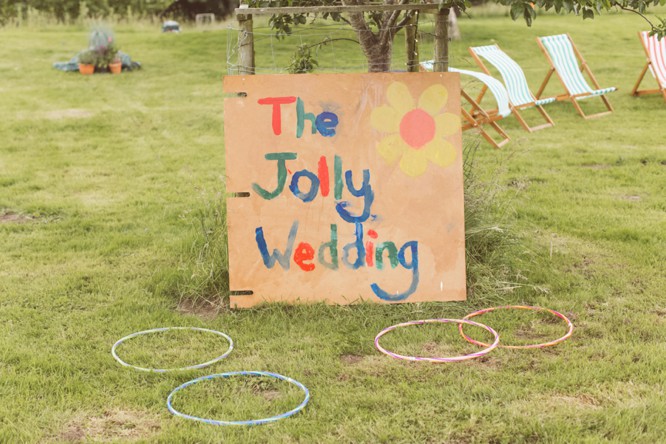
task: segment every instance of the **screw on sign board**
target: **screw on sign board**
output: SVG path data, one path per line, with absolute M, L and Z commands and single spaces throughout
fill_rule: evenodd
M 362 300 L 384 303 L 465 300 L 465 275 L 464 218 L 459 76 L 453 73 L 369 73 L 351 74 L 226 76 L 224 80 L 224 92 L 235 95 L 224 100 L 227 185 L 227 211 L 231 306 L 242 308 L 265 302 L 299 303 L 321 301 L 344 304 Z

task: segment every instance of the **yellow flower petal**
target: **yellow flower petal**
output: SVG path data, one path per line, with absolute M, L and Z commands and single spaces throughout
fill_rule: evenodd
M 436 126 L 436 133 L 435 138 L 441 138 L 449 136 L 454 134 L 458 132 L 461 128 L 461 124 L 460 117 L 454 114 L 450 113 L 444 113 L 438 115 L 434 117 Z
M 382 132 L 395 132 L 399 131 L 399 127 L 403 114 L 398 112 L 395 108 L 388 106 L 381 106 L 374 109 L 371 114 L 371 123 L 372 127 Z
M 456 151 L 454 146 L 450 142 L 439 139 L 441 140 L 436 140 L 426 145 L 423 149 L 427 159 L 441 167 L 446 167 L 452 164 L 456 158 Z
M 397 133 L 386 137 L 380 141 L 377 148 L 379 153 L 389 164 L 393 164 L 401 156 L 404 151 L 408 149 L 401 137 Z
M 414 108 L 414 100 L 407 86 L 401 82 L 394 82 L 388 87 L 386 95 L 388 103 L 399 113 L 402 115 Z
M 433 117 L 440 112 L 445 106 L 448 100 L 448 91 L 443 85 L 435 84 L 427 88 L 421 95 L 419 99 L 418 107 L 429 113 Z
M 428 160 L 424 150 L 419 150 L 407 149 L 403 155 L 402 159 L 400 161 L 400 169 L 408 175 L 414 177 L 422 175 L 426 171 L 428 164 Z

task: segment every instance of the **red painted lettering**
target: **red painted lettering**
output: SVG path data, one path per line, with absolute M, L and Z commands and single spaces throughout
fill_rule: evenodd
M 301 242 L 297 247 L 294 253 L 294 261 L 302 270 L 307 271 L 311 271 L 315 269 L 315 264 L 306 262 L 314 259 L 315 254 L 315 250 L 309 243 Z
M 274 97 L 262 98 L 257 101 L 261 105 L 272 105 L 272 128 L 275 135 L 281 135 L 281 105 L 286 104 L 293 103 L 296 101 L 296 97 L 292 96 L 287 96 L 285 97 Z
M 318 176 L 320 183 L 320 190 L 323 197 L 328 196 L 330 187 L 329 184 L 329 173 L 326 156 L 321 156 L 318 165 Z

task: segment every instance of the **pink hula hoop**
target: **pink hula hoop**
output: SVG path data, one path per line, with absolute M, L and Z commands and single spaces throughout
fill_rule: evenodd
M 464 319 L 428 319 L 426 320 L 419 320 L 402 323 L 388 327 L 377 334 L 374 343 L 376 348 L 381 352 L 393 358 L 411 361 L 422 361 L 438 363 L 445 362 L 457 362 L 480 357 L 488 353 L 498 346 L 499 340 L 499 336 L 497 332 L 490 327 L 476 322 Z M 495 338 L 492 344 L 484 344 L 485 349 L 480 351 L 465 355 L 450 357 L 430 357 L 408 356 L 398 354 L 384 349 L 379 343 L 379 339 L 387 333 L 398 328 L 414 325 L 422 325 L 430 323 L 456 323 L 460 325 L 467 324 L 483 328 L 490 332 Z
M 555 345 L 560 343 L 572 336 L 574 327 L 571 321 L 564 315 L 554 310 L 542 307 L 514 305 L 515 306 L 501 306 L 484 309 L 468 314 L 463 318 L 464 320 L 496 310 L 501 309 L 517 309 L 537 311 L 546 311 L 563 320 L 567 323 L 568 330 L 565 335 L 555 340 L 539 344 L 517 345 L 499 345 L 500 348 L 515 349 L 521 349 L 542 348 Z M 488 344 L 472 339 L 463 332 L 463 325 L 462 322 L 459 326 L 459 331 L 465 340 L 473 344 L 480 346 L 487 346 Z

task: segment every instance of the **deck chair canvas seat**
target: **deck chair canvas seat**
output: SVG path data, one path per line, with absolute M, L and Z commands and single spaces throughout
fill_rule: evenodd
M 518 64 L 496 45 L 486 45 L 488 46 L 472 47 L 468 48 L 469 52 L 480 67 L 486 74 L 492 75 L 488 68 L 483 62 L 482 58 L 495 67 L 500 74 L 503 80 L 509 96 L 511 110 L 525 130 L 531 132 L 553 126 L 553 121 L 541 106 L 556 101 L 554 97 L 542 99 L 536 99 L 530 90 L 524 72 Z M 536 108 L 546 122 L 540 125 L 530 127 L 519 111 L 533 107 L 537 107 Z
M 581 116 L 586 119 L 598 117 L 611 113 L 613 109 L 606 96 L 610 92 L 616 91 L 616 87 L 601 88 L 590 69 L 568 34 L 563 34 L 545 37 L 537 37 L 537 41 L 549 62 L 551 67 L 536 95 L 539 99 L 554 72 L 556 74 L 567 92 L 556 97 L 559 100 L 569 100 Z M 608 110 L 587 116 L 578 103 L 579 100 L 587 99 L 599 96 Z M 583 72 L 587 73 L 594 86 L 594 90 L 586 81 Z
M 496 148 L 503 146 L 511 139 L 497 122 L 511 114 L 508 94 L 505 88 L 500 81 L 489 75 L 483 73 L 449 67 L 449 72 L 456 72 L 463 75 L 469 76 L 483 83 L 482 95 L 485 89 L 489 90 L 496 100 L 497 107 L 492 109 L 485 109 L 479 104 L 479 100 L 472 97 L 461 87 L 461 96 L 467 102 L 470 107 L 469 111 L 462 107 L 461 113 L 465 122 L 463 122 L 462 129 L 464 131 L 476 128 L 487 141 Z M 434 64 L 434 60 L 420 62 L 421 67 L 428 71 L 432 71 Z M 490 126 L 501 138 L 497 141 L 486 131 L 485 126 Z
M 659 40 L 656 35 L 650 36 L 648 31 L 639 32 L 639 38 L 642 44 L 647 57 L 647 61 L 632 91 L 632 95 L 637 96 L 648 94 L 661 93 L 666 102 L 666 37 Z M 648 69 L 650 70 L 658 85 L 658 89 L 646 90 L 640 90 L 638 89 Z

